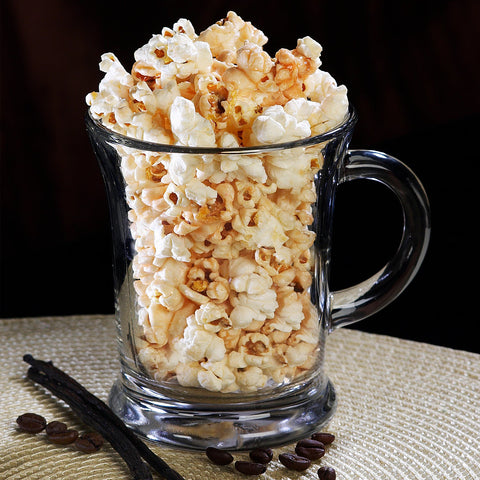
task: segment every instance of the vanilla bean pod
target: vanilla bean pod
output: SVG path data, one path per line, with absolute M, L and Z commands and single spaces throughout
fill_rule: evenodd
M 52 381 L 64 386 L 76 394 L 81 400 L 84 405 L 96 410 L 103 420 L 107 420 L 113 426 L 134 445 L 139 454 L 161 475 L 167 480 L 184 480 L 183 477 L 152 451 L 129 429 L 126 426 L 104 402 L 92 394 L 79 383 L 60 369 L 54 366 L 52 362 L 47 362 L 33 358 L 31 355 L 26 355 L 22 358 L 33 367 L 44 374 Z
M 107 420 L 102 417 L 97 411 L 89 409 L 76 394 L 72 391 L 43 374 L 33 367 L 29 367 L 27 374 L 28 378 L 43 386 L 60 399 L 66 402 L 77 416 L 85 423 L 103 435 L 105 438 L 126 462 L 135 480 L 152 480 L 152 475 L 147 465 L 140 456 L 138 452 L 128 438 L 122 435 L 119 435 L 115 428 L 111 428 Z

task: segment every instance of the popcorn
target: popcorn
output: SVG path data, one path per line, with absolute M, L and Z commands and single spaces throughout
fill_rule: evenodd
M 256 294 L 264 292 L 271 286 L 272 282 L 271 277 L 263 277 L 255 273 L 248 275 L 243 275 L 236 277 L 231 280 L 231 286 L 235 291 L 240 292 L 246 292 L 249 294 Z
M 214 189 L 205 185 L 200 181 L 194 177 L 189 183 L 185 185 L 185 194 L 188 199 L 192 200 L 196 203 L 200 205 L 204 205 L 208 203 L 212 203 L 217 197 L 217 191 Z
M 175 371 L 177 380 L 180 385 L 190 387 L 200 387 L 200 383 L 198 379 L 198 375 L 202 370 L 201 366 L 196 362 L 192 362 L 185 363 L 179 363 Z
M 148 314 L 150 326 L 152 327 L 152 332 L 155 339 L 155 343 L 159 346 L 163 346 L 167 343 L 168 339 L 167 333 L 170 322 L 173 316 L 173 314 L 160 304 L 152 303 L 148 309 Z
M 309 36 L 299 39 L 294 50 L 282 48 L 272 57 L 262 48 L 268 39 L 262 32 L 230 11 L 225 18 L 197 35 L 190 21 L 182 18 L 170 28 L 165 27 L 134 53 L 135 61 L 129 74 L 112 52 L 101 56 L 100 69 L 105 73 L 98 90 L 85 97 L 93 116 L 110 130 L 144 141 L 189 147 L 216 147 L 218 151 L 202 154 L 144 152 L 128 147 L 116 146 L 125 183 L 125 197 L 134 251 L 132 267 L 139 330 L 134 340 L 139 361 L 155 381 L 177 381 L 179 385 L 222 393 L 251 392 L 294 381 L 314 366 L 320 331 L 318 315 L 310 300 L 313 264 L 310 251 L 314 241 L 312 205 L 316 200 L 314 178 L 324 162 L 320 148 L 277 149 L 266 152 L 259 150 L 244 154 L 223 150 L 296 141 L 326 132 L 341 123 L 348 112 L 347 90 L 320 68 L 322 47 Z
M 212 61 L 212 56 L 208 44 L 201 41 L 196 41 L 196 36 L 190 23 L 184 20 L 181 20 L 173 27 L 179 30 L 172 30 L 164 29 L 161 35 L 153 35 L 149 42 L 144 46 L 137 50 L 134 55 L 136 61 L 135 72 L 144 77 L 156 77 L 160 78 L 162 83 L 175 77 L 183 79 L 194 73 L 205 71 L 210 68 Z M 185 29 L 181 24 L 185 26 L 190 34 L 184 33 Z
M 179 96 L 173 102 L 170 108 L 170 123 L 173 134 L 178 139 L 178 143 L 187 146 L 198 147 L 215 146 L 215 135 L 211 123 L 195 111 L 195 106 L 193 102 L 183 97 Z
M 317 67 L 319 67 L 321 63 L 320 62 L 320 57 L 322 50 L 321 45 L 313 39 L 308 36 L 298 40 L 296 49 L 299 53 L 305 57 L 312 59 L 318 59 L 317 63 L 318 63 Z
M 180 291 L 169 283 L 162 280 L 154 279 L 148 286 L 145 292 L 149 298 L 164 306 L 168 311 L 177 310 L 183 306 L 184 298 L 181 294 Z
M 278 300 L 279 306 L 276 312 L 276 318 L 279 324 L 272 323 L 279 330 L 283 332 L 285 328 L 289 328 L 292 330 L 296 330 L 300 329 L 302 320 L 304 319 L 303 307 L 302 303 L 298 299 L 298 294 L 293 291 L 289 292 L 282 292 L 283 294 L 277 296 Z
M 305 80 L 305 93 L 311 100 L 321 105 L 322 114 L 324 121 L 318 121 L 314 134 L 321 134 L 336 126 L 339 118 L 344 118 L 347 113 L 348 109 L 347 90 L 345 86 L 337 86 L 336 82 L 329 73 L 318 70 Z M 323 128 L 318 127 L 322 124 Z
M 208 390 L 213 391 L 229 392 L 237 390 L 238 386 L 236 383 L 236 378 L 234 372 L 223 362 L 202 362 L 202 367 L 206 370 L 200 370 L 198 373 L 198 381 L 200 385 Z
M 213 303 L 207 303 L 200 306 L 200 308 L 196 310 L 195 315 L 195 321 L 206 330 L 216 333 L 224 328 L 231 326 L 231 322 L 224 308 Z
M 297 191 L 301 189 L 305 186 L 305 179 L 310 177 L 313 181 L 312 168 L 312 162 L 316 158 L 312 158 L 312 154 L 303 153 L 299 151 L 297 155 L 286 155 L 282 152 L 276 152 L 271 157 L 266 165 L 266 170 L 267 174 L 276 184 L 278 188 L 283 189 Z
M 100 93 L 104 94 L 109 94 L 119 99 L 125 98 L 126 93 L 129 87 L 133 86 L 133 80 L 131 76 L 123 67 L 116 56 L 112 52 L 101 55 L 100 70 L 107 73 L 100 83 L 99 88 Z
M 162 88 L 154 89 L 152 93 L 155 98 L 156 104 L 156 109 L 154 113 L 160 113 L 167 116 L 171 106 L 176 98 L 180 95 L 180 90 L 178 85 L 175 80 L 171 80 L 163 83 Z
M 193 156 L 178 153 L 176 154 L 172 154 L 168 168 L 168 175 L 172 182 L 179 186 L 187 183 L 194 179 L 197 166 L 199 164 L 199 160 Z
M 238 214 L 233 218 L 232 225 L 233 229 L 238 232 L 240 238 L 244 243 L 247 248 L 256 248 L 257 246 L 270 247 L 280 246 L 288 240 L 288 238 L 279 220 L 273 214 L 262 209 L 241 209 Z
M 172 258 L 166 258 L 161 261 L 158 266 L 161 267 L 155 275 L 156 279 L 162 280 L 171 285 L 176 286 L 186 283 L 186 278 L 188 267 L 184 262 L 176 260 Z
M 182 341 L 184 355 L 190 360 L 199 361 L 205 358 L 210 361 L 220 361 L 225 357 L 226 350 L 222 339 L 215 334 L 198 326 L 194 318 L 190 317 L 186 320 L 188 325 L 185 329 Z
M 174 355 L 169 355 L 164 349 L 157 346 L 153 346 L 147 342 L 140 341 L 138 345 L 138 356 L 139 360 L 152 374 L 153 378 L 159 381 L 169 377 L 175 372 L 175 366 L 178 362 L 178 356 Z
M 179 288 L 182 294 L 191 301 L 199 305 L 201 305 L 209 302 L 210 299 L 205 295 L 191 288 L 186 285 L 180 285 Z
M 224 51 L 235 51 L 244 45 L 245 41 L 249 41 L 260 46 L 264 45 L 267 41 L 267 37 L 259 30 L 252 26 L 250 22 L 245 22 L 234 12 L 230 11 L 224 19 L 211 26 L 199 35 L 199 40 L 207 42 L 210 46 L 211 52 L 214 57 L 220 54 Z
M 270 288 L 261 293 L 253 294 L 240 293 L 237 297 L 232 297 L 231 302 L 234 307 L 230 315 L 231 320 L 234 327 L 244 328 L 250 325 L 253 320 L 258 320 L 263 322 L 266 318 L 273 318 L 278 305 L 276 298 L 276 292 Z
M 191 243 L 187 238 L 179 236 L 173 233 L 164 234 L 161 228 L 154 231 L 155 258 L 164 258 L 171 257 L 179 261 L 188 262 L 191 257 L 191 253 L 189 249 L 191 247 Z
M 249 366 L 237 372 L 236 379 L 238 384 L 241 389 L 245 391 L 255 391 L 265 386 L 268 379 L 267 375 L 265 375 L 260 367 Z
M 296 140 L 310 136 L 311 133 L 309 121 L 305 120 L 298 122 L 294 116 L 288 114 L 282 106 L 278 105 L 267 108 L 262 114 L 257 117 L 253 123 L 252 128 L 253 133 L 256 139 L 259 144 L 270 144 Z
M 237 50 L 237 65 L 254 83 L 258 82 L 269 73 L 274 65 L 274 63 L 268 54 L 259 46 L 246 40 L 242 47 Z
M 309 359 L 312 355 L 313 351 L 315 350 L 315 346 L 306 342 L 302 342 L 297 345 L 293 346 L 289 346 L 286 351 L 285 356 L 288 365 L 293 366 L 301 366 L 305 364 Z

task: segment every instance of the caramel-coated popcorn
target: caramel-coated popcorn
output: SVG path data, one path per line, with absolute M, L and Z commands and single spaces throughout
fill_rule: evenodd
M 144 152 L 118 145 L 135 254 L 132 265 L 138 313 L 137 355 L 147 372 L 157 381 L 176 379 L 181 385 L 219 392 L 254 391 L 266 387 L 290 382 L 313 368 L 319 339 L 318 314 L 310 301 L 313 261 L 311 253 L 315 235 L 309 228 L 313 221 L 312 204 L 316 198 L 313 180 L 323 161 L 320 151 L 304 148 L 258 153 L 193 154 Z M 135 52 L 135 62 L 129 74 L 112 52 L 102 55 L 100 68 L 105 74 L 98 91 L 90 93 L 86 100 L 93 117 L 115 132 L 145 141 L 182 146 L 234 148 L 283 143 L 324 133 L 344 121 L 348 108 L 346 88 L 338 85 L 328 73 L 320 70 L 322 47 L 310 37 L 299 39 L 294 50 L 282 48 L 272 58 L 263 48 L 268 39 L 262 32 L 230 11 L 227 16 L 198 35 L 189 21 L 181 18 L 172 28 L 165 28 Z

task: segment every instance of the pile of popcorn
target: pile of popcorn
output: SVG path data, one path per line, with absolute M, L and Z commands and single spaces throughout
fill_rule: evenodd
M 255 391 L 265 387 L 288 383 L 311 370 L 315 362 L 319 338 L 318 314 L 311 303 L 309 291 L 313 261 L 311 250 L 315 235 L 309 228 L 313 221 L 311 205 L 316 199 L 313 181 L 324 160 L 319 148 L 302 147 L 267 152 L 198 154 L 152 152 L 117 146 L 125 182 L 131 233 L 136 245 L 133 266 L 134 285 L 137 295 L 139 332 L 136 342 L 137 354 L 146 371 L 157 381 L 177 380 L 181 385 L 222 392 Z M 96 91 L 86 97 L 92 115 L 113 131 L 144 141 L 192 147 L 243 147 L 281 143 L 324 133 L 345 120 L 348 108 L 346 89 L 320 68 L 321 46 L 309 37 L 298 40 L 295 50 L 280 49 L 272 59 L 261 47 L 268 41 L 263 33 L 231 11 L 226 17 L 197 35 L 189 21 L 181 18 L 172 28 L 165 28 L 136 52 L 132 70 L 129 74 L 112 53 L 103 54 L 100 66 L 105 75 Z

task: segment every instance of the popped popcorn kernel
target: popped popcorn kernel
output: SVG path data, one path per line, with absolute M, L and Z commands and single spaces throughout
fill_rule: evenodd
M 266 36 L 249 22 L 244 22 L 234 11 L 229 11 L 226 17 L 209 27 L 199 35 L 199 40 L 207 42 L 210 46 L 212 54 L 215 57 L 226 50 L 231 50 L 235 51 L 243 45 L 245 41 L 249 41 L 262 47 L 268 40 Z
M 114 132 L 148 142 L 173 146 L 218 148 L 207 153 L 149 152 L 127 147 L 117 147 L 123 177 L 133 253 L 131 266 L 138 324 L 134 341 L 137 359 L 156 382 L 175 381 L 182 386 L 223 393 L 252 392 L 296 381 L 313 368 L 320 335 L 318 313 L 310 299 L 314 260 L 311 250 L 315 239 L 312 204 L 317 200 L 313 180 L 324 164 L 321 148 L 272 149 L 263 154 L 261 148 L 245 154 L 224 149 L 264 146 L 300 140 L 323 133 L 341 124 L 348 112 L 347 89 L 321 68 L 322 45 L 309 36 L 298 39 L 295 49 L 281 48 L 273 57 L 263 48 L 268 39 L 262 31 L 232 12 L 197 35 L 190 21 L 182 18 L 150 37 L 146 44 L 137 49 L 129 72 L 112 52 L 102 55 L 99 66 L 104 75 L 97 91 L 85 96 L 92 117 Z

